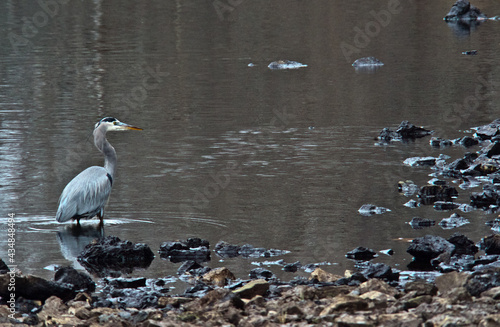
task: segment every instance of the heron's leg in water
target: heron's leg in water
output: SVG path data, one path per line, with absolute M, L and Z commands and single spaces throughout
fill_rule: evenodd
M 104 213 L 102 209 L 97 215 L 100 220 L 99 226 L 103 226 L 104 223 L 103 222 Z

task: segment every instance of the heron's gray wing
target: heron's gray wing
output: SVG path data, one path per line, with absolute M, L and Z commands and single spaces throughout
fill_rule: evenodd
M 84 170 L 69 182 L 62 192 L 59 202 L 59 207 L 56 216 L 57 222 L 62 222 L 67 221 L 73 218 L 91 218 L 97 214 L 103 209 L 107 202 L 112 188 L 112 179 L 105 168 L 97 166 L 93 166 Z

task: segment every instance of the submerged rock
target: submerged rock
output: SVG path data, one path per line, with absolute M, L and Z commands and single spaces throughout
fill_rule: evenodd
M 376 214 L 382 214 L 386 212 L 390 212 L 392 210 L 382 207 L 377 207 L 376 205 L 370 204 L 363 204 L 358 211 L 359 213 L 364 216 L 370 216 Z
M 102 277 L 124 273 L 128 273 L 132 272 L 134 268 L 148 268 L 155 256 L 147 244 L 140 243 L 133 243 L 129 241 L 121 241 L 117 236 L 108 236 L 95 242 L 88 244 L 77 259 L 88 271 Z
M 398 192 L 399 192 L 408 197 L 411 196 L 418 191 L 418 187 L 414 182 L 410 180 L 405 180 L 407 181 L 402 181 L 398 182 Z
M 435 165 L 438 158 L 428 156 L 426 157 L 413 157 L 405 159 L 403 163 L 404 164 L 408 166 L 433 166 Z
M 267 67 L 273 70 L 274 70 L 295 69 L 305 67 L 307 67 L 307 65 L 295 61 L 285 60 L 280 60 L 272 62 Z
M 444 18 L 445 21 L 459 21 L 457 20 L 469 21 L 486 20 L 487 16 L 482 13 L 479 9 L 470 4 L 470 2 L 466 0 L 458 0 L 452 7 L 448 13 Z

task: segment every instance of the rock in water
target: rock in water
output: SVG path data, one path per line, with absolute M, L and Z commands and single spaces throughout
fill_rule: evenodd
M 358 68 L 365 67 L 379 67 L 384 65 L 384 63 L 374 57 L 363 57 L 365 58 L 361 58 L 354 61 L 352 65 L 354 67 L 360 67 Z
M 57 270 L 54 276 L 54 280 L 61 283 L 64 283 L 73 285 L 73 290 L 77 292 L 93 292 L 95 289 L 95 284 L 90 276 L 82 272 L 80 272 L 73 268 L 68 266 L 69 267 L 62 267 Z
M 407 121 L 402 121 L 398 127 L 396 131 L 394 131 L 389 128 L 384 128 L 376 139 L 387 142 L 394 141 L 406 141 L 427 136 L 428 135 L 432 134 L 432 131 L 426 129 L 422 127 L 415 126 Z
M 95 242 L 88 244 L 77 259 L 88 271 L 103 277 L 118 273 L 128 273 L 132 272 L 134 268 L 147 268 L 155 257 L 148 245 L 141 243 L 135 244 L 129 241 L 121 241 L 117 236 L 108 236 Z
M 455 21 L 462 20 L 469 21 L 486 20 L 487 16 L 482 13 L 479 9 L 470 4 L 470 2 L 466 0 L 458 0 L 452 7 L 449 12 L 444 18 L 445 21 Z
M 471 223 L 466 219 L 455 213 L 454 213 L 448 218 L 443 218 L 439 224 L 443 229 L 450 229 L 459 227 Z
M 382 214 L 386 212 L 390 212 L 392 210 L 382 207 L 378 207 L 372 204 L 363 204 L 358 211 L 361 215 L 366 216 L 370 216 L 376 214 Z
M 426 235 L 426 236 L 414 239 L 410 245 L 407 250 L 408 253 L 414 256 L 416 260 L 423 261 L 429 261 L 434 258 L 445 252 L 453 253 L 455 249 L 454 245 L 443 238 L 438 236 Z
M 295 61 L 285 60 L 279 60 L 277 61 L 271 62 L 268 66 L 269 69 L 275 70 L 294 69 L 305 67 L 307 67 L 307 65 Z

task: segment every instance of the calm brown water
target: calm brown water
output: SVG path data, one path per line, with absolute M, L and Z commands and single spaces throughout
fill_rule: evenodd
M 410 210 L 402 205 L 410 199 L 397 193 L 397 181 L 410 179 L 423 186 L 429 178 L 430 169 L 403 167 L 403 160 L 412 156 L 446 154 L 454 158 L 464 155 L 464 148 L 431 149 L 426 138 L 413 143 L 376 147 L 374 139 L 383 127 L 395 127 L 404 119 L 436 131 L 436 137 L 453 138 L 468 134 L 468 128 L 499 119 L 499 22 L 488 21 L 470 32 L 457 33 L 442 21 L 453 1 L 406 1 L 393 9 L 387 1 L 187 1 L 105 1 L 93 0 L 42 7 L 34 1 L 2 1 L 0 13 L 0 216 L 2 229 L 0 257 L 7 258 L 7 215 L 16 213 L 15 261 L 23 272 L 52 278 L 48 265 L 70 265 L 79 249 L 96 235 L 91 221 L 87 235 L 76 238 L 68 231 L 69 225 L 55 223 L 58 196 L 68 181 L 87 166 L 102 165 L 102 157 L 93 144 L 91 133 L 95 122 L 108 115 L 145 129 L 141 132 L 114 133 L 107 137 L 119 153 L 117 177 L 106 213 L 105 234 L 149 244 L 156 253 L 161 242 L 192 237 L 206 238 L 213 246 L 218 241 L 289 250 L 291 254 L 278 258 L 290 262 L 330 262 L 324 269 L 341 274 L 353 265 L 344 254 L 358 246 L 396 250 L 393 257 L 382 255 L 374 260 L 404 269 L 412 258 L 406 253 L 407 243 L 398 238 L 413 238 L 429 234 L 448 236 L 458 231 L 477 241 L 491 232 L 484 222 L 495 217 L 479 211 L 460 213 L 472 223 L 454 230 L 443 230 L 439 226 L 415 231 L 406 223 L 416 216 L 440 220 L 452 214 L 425 207 Z M 225 265 L 243 279 L 258 259 L 220 259 L 213 255 L 210 267 Z M 356 58 L 374 55 L 386 64 L 373 74 L 355 72 L 351 64 Z M 174 274 L 178 266 L 157 257 L 149 269 L 135 274 L 156 277 Z M 296 60 L 309 66 L 298 70 L 272 71 L 266 65 L 278 59 Z M 390 213 L 368 217 L 361 216 L 357 209 L 366 202 L 390 208 Z M 489 16 L 500 14 L 500 4 L 487 0 L 476 4 Z M 270 269 L 287 281 L 295 276 L 271 265 Z M 387 13 L 381 25 L 370 11 Z M 369 36 L 362 40 L 355 29 L 368 30 Z M 478 56 L 463 56 L 461 51 L 478 50 Z M 360 52 L 345 55 L 346 44 Z M 460 191 L 459 201 L 467 202 L 468 192 Z

